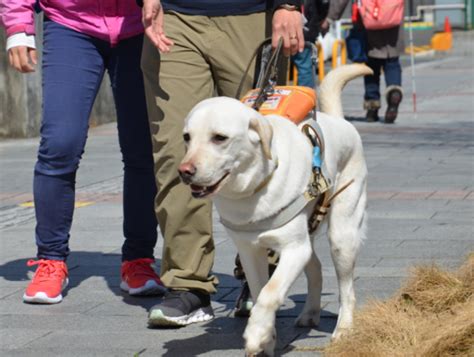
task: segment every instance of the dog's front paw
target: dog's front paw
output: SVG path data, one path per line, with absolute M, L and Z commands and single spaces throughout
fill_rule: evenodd
M 343 328 L 339 327 L 335 329 L 331 337 L 331 340 L 334 341 L 339 339 L 343 336 L 348 334 L 351 330 L 351 328 Z
M 295 325 L 301 327 L 315 327 L 319 325 L 320 319 L 320 310 L 312 310 L 308 311 L 303 311 L 298 317 L 295 321 Z
M 273 356 L 276 343 L 276 331 L 271 325 L 269 328 L 265 328 L 262 326 L 251 327 L 253 326 L 247 326 L 244 334 L 244 338 L 246 342 L 245 347 L 247 357 L 248 356 Z
M 353 323 L 352 311 L 349 311 L 349 313 L 344 313 L 345 311 L 341 308 L 339 312 L 339 317 L 337 322 L 336 327 L 332 335 L 332 340 L 336 340 L 342 336 L 347 334 L 351 331 Z
M 268 355 L 262 351 L 263 352 L 261 352 L 257 354 L 249 354 L 247 352 L 245 356 L 248 357 L 268 357 Z

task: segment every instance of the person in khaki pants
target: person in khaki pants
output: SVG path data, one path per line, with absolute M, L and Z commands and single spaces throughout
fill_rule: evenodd
M 155 208 L 160 228 L 164 237 L 164 244 L 161 268 L 161 280 L 170 290 L 160 303 L 151 308 L 148 322 L 150 326 L 180 326 L 213 319 L 213 312 L 210 302 L 210 294 L 216 292 L 217 278 L 210 274 L 214 258 L 214 246 L 212 235 L 211 202 L 207 200 L 192 198 L 190 189 L 180 182 L 177 168 L 184 154 L 184 142 L 182 138 L 184 118 L 197 102 L 216 95 L 234 97 L 243 74 L 256 48 L 265 38 L 266 0 L 221 0 L 210 6 L 208 0 L 171 1 L 145 0 L 143 4 L 143 20 L 147 37 L 144 42 L 142 56 L 142 65 L 153 146 L 156 179 L 158 190 L 155 202 Z M 299 0 L 275 1 L 273 3 L 272 35 L 273 45 L 277 44 L 279 38 L 283 37 L 283 48 L 286 55 L 302 51 L 304 44 Z M 246 89 L 251 89 L 252 75 L 245 78 Z

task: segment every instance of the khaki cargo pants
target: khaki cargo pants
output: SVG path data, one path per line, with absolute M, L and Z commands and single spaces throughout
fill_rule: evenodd
M 180 182 L 177 169 L 184 154 L 184 143 L 182 137 L 182 131 L 185 117 L 193 106 L 201 100 L 217 95 L 234 97 L 243 74 L 254 51 L 265 38 L 265 13 L 235 16 L 217 17 L 178 14 L 171 12 L 164 15 L 164 33 L 175 42 L 170 53 L 160 54 L 150 41 L 145 39 L 142 56 L 142 64 L 153 145 L 156 181 L 158 190 L 155 202 L 155 208 L 164 241 L 161 266 L 161 279 L 166 286 L 175 289 L 197 289 L 211 293 L 216 291 L 217 277 L 210 275 L 214 257 L 214 244 L 212 236 L 212 208 L 209 200 L 194 199 L 189 188 Z M 254 72 L 250 69 L 244 92 L 251 87 Z

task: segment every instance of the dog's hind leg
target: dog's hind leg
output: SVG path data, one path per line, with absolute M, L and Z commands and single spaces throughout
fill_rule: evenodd
M 246 352 L 251 355 L 263 352 L 272 357 L 276 342 L 275 321 L 276 312 L 283 302 L 291 286 L 303 270 L 310 258 L 311 254 L 311 245 L 308 238 L 306 241 L 300 241 L 297 243 L 291 243 L 283 248 L 280 254 L 280 259 L 277 267 L 269 281 L 263 288 L 258 296 L 255 306 L 252 309 L 248 324 L 244 334 L 246 342 Z
M 321 264 L 313 249 L 311 257 L 304 269 L 307 280 L 307 284 L 308 292 L 303 310 L 296 320 L 295 324 L 298 326 L 318 326 L 320 319 L 321 302 L 322 280 Z
M 335 267 L 339 288 L 339 299 L 340 305 L 337 325 L 332 337 L 337 338 L 346 330 L 351 328 L 355 304 L 354 281 L 354 274 L 355 262 L 361 242 L 365 238 L 366 214 L 366 201 L 365 176 L 362 175 L 357 177 L 355 182 L 339 195 L 333 202 L 329 218 L 329 226 L 328 235 L 330 244 L 331 254 Z M 346 178 L 342 178 L 341 182 L 346 182 Z

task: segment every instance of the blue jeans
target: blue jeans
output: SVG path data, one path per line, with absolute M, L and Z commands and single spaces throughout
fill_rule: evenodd
M 304 48 L 303 52 L 299 52 L 291 57 L 297 69 L 298 73 L 298 86 L 304 86 L 314 88 L 315 84 L 314 80 L 315 74 L 313 76 L 313 70 L 311 59 L 311 48 Z
M 86 142 L 91 110 L 106 69 L 110 78 L 115 103 L 119 141 L 124 167 L 123 198 L 123 231 L 125 239 L 122 249 L 122 259 L 152 258 L 157 238 L 157 222 L 154 211 L 154 198 L 156 194 L 150 133 L 147 115 L 142 74 L 140 68 L 140 56 L 143 39 L 142 35 L 123 40 L 114 48 L 109 43 L 75 31 L 45 18 L 44 26 L 43 73 L 43 104 L 40 145 L 35 169 L 33 190 L 37 223 L 35 232 L 39 258 L 65 260 L 69 253 L 69 239 L 75 201 L 75 177 Z
M 364 77 L 365 92 L 364 99 L 367 100 L 380 100 L 380 81 L 381 69 L 383 68 L 386 86 L 394 85 L 401 86 L 401 67 L 398 57 L 382 59 L 378 58 L 368 57 L 367 65 L 373 70 L 374 74 Z

